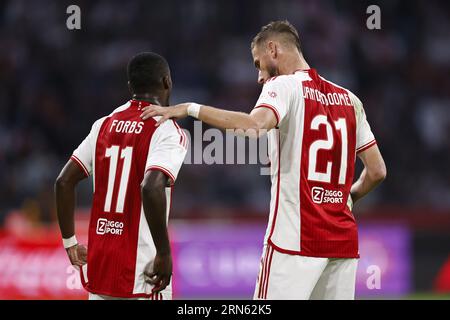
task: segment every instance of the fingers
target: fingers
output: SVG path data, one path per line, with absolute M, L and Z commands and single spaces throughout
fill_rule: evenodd
M 155 284 L 154 283 L 154 287 L 151 292 L 158 293 L 161 291 L 162 291 L 169 285 L 171 276 L 164 276 L 160 277 L 161 281 Z
M 157 272 L 147 273 L 143 272 L 146 277 L 145 282 L 154 286 L 154 287 L 151 292 L 159 292 L 163 290 L 169 285 L 171 277 L 171 275 L 158 274 Z
M 77 265 L 81 266 L 87 263 L 87 250 L 85 246 L 79 245 L 75 251 L 77 260 Z
M 143 108 L 142 111 L 141 117 L 144 121 L 152 117 L 158 116 L 162 116 L 161 117 L 157 122 L 155 126 L 159 126 L 166 121 L 171 118 L 170 113 L 167 108 L 158 107 L 156 106 L 151 105 Z
M 141 114 L 141 118 L 144 120 L 146 120 L 150 118 L 158 115 L 156 111 L 155 110 L 147 109 L 148 110 L 143 110 L 145 111 Z
M 144 274 L 145 281 L 149 283 L 150 279 L 156 276 L 158 274 L 155 272 L 150 272 L 146 270 L 145 269 Z
M 146 120 L 150 118 L 155 116 L 162 115 L 160 108 L 160 107 L 155 106 L 152 105 L 148 106 L 147 106 L 142 109 L 143 113 L 142 111 L 141 118 L 144 120 Z
M 87 263 L 87 257 L 86 248 L 83 246 L 74 245 L 76 246 L 71 247 L 67 249 L 67 253 L 69 257 L 70 261 L 72 265 L 80 267 L 85 264 Z
M 81 252 L 78 255 L 79 260 L 82 264 L 86 264 L 87 262 L 87 252 L 85 251 Z
M 152 275 L 154 276 L 149 276 L 147 280 L 145 281 L 148 283 L 155 286 L 160 284 L 159 283 L 162 281 L 162 276 L 160 275 Z
M 78 257 L 76 250 L 70 250 L 69 252 L 68 250 L 68 254 L 71 264 L 75 266 L 82 266 L 82 264 Z
M 155 126 L 159 126 L 160 125 L 169 119 L 168 117 L 164 115 L 164 116 L 161 117 L 158 121 Z
M 170 278 L 171 278 L 169 275 L 168 277 L 164 277 L 162 280 L 160 285 L 155 289 L 157 293 L 158 292 L 159 292 L 163 290 L 168 286 L 170 282 Z

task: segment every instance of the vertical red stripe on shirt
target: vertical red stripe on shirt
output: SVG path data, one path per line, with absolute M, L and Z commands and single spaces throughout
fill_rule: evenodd
M 271 242 L 271 238 L 273 234 L 277 216 L 278 212 L 279 201 L 280 189 L 281 161 L 281 150 L 280 133 L 278 129 L 278 162 L 277 183 L 277 191 L 275 204 L 274 213 L 271 229 L 269 237 L 269 242 Z
M 267 295 L 269 283 L 270 274 L 272 262 L 273 254 L 274 254 L 274 250 L 270 245 L 270 255 L 268 265 L 268 269 L 267 276 L 266 285 L 264 293 L 264 299 L 267 299 Z
M 180 135 L 180 143 L 182 146 L 186 148 L 187 146 L 187 140 L 186 136 L 184 132 L 174 120 L 172 120 L 177 129 L 177 130 Z
M 260 297 L 262 300 L 264 297 L 264 287 L 265 289 L 267 271 L 268 263 L 270 252 L 270 246 L 267 246 L 266 248 L 266 252 L 264 266 L 264 270 L 262 282 L 262 285 L 260 289 L 261 290 Z
M 264 282 L 263 283 L 265 276 L 265 269 L 267 260 L 268 252 L 267 247 L 266 249 L 263 258 L 261 271 L 260 274 L 259 284 L 258 293 L 258 298 L 262 298 L 262 290 Z

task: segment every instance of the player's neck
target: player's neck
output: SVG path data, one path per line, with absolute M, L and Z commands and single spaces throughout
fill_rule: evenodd
M 302 55 L 293 55 L 287 59 L 284 68 L 282 68 L 279 73 L 289 75 L 287 74 L 292 74 L 296 71 L 301 70 L 307 70 L 311 68 Z
M 164 99 L 161 99 L 161 97 L 157 95 L 148 93 L 144 93 L 146 94 L 133 94 L 132 97 L 133 100 L 145 101 L 155 105 L 160 105 L 160 106 L 164 105 L 160 102 Z

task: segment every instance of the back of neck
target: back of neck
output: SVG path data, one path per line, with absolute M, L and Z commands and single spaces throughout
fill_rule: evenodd
M 145 101 L 155 105 L 162 105 L 161 102 L 161 98 L 158 96 L 153 94 L 145 93 L 143 94 L 133 94 L 132 99 L 134 100 Z

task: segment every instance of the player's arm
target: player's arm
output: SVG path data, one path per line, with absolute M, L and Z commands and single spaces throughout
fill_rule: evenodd
M 376 144 L 371 147 L 357 154 L 362 161 L 364 165 L 364 168 L 358 180 L 352 185 L 351 190 L 351 196 L 354 203 L 366 195 L 382 182 L 385 178 L 387 173 L 386 166 L 381 154 L 377 145 Z
M 273 111 L 267 108 L 259 108 L 255 109 L 249 114 L 242 112 L 237 112 L 225 110 L 209 106 L 190 103 L 184 103 L 171 107 L 150 106 L 143 109 L 142 118 L 145 120 L 151 117 L 158 116 L 162 116 L 158 121 L 158 125 L 171 118 L 179 119 L 184 118 L 190 115 L 216 128 L 223 129 L 244 130 L 247 135 L 252 136 L 259 135 L 263 133 L 262 129 L 269 130 L 277 126 L 277 119 Z
M 75 230 L 74 213 L 76 198 L 76 187 L 80 181 L 86 178 L 85 172 L 73 160 L 69 160 L 60 173 L 56 180 L 55 185 L 56 208 L 58 221 L 62 236 L 64 240 L 64 245 L 72 265 L 80 266 L 86 263 L 87 254 L 86 247 L 77 244 L 75 236 Z
M 166 186 L 174 184 L 187 152 L 188 142 L 184 133 L 180 127 L 173 121 L 167 121 L 156 129 L 151 138 L 146 165 L 146 172 L 143 180 L 141 184 L 141 192 L 144 211 L 156 249 L 156 255 L 155 259 L 147 264 L 144 271 L 144 275 L 148 278 L 146 281 L 154 286 L 153 291 L 158 292 L 164 289 L 170 282 L 172 271 L 172 263 L 171 254 L 167 224 L 168 220 L 167 211 Z
M 149 106 L 143 109 L 142 116 L 144 120 L 155 116 L 162 116 L 158 121 L 158 124 L 163 122 L 171 118 L 180 119 L 189 116 L 196 118 L 216 128 L 236 130 L 238 135 L 243 135 L 254 137 L 258 137 L 277 126 L 287 114 L 294 98 L 299 94 L 299 86 L 295 79 L 287 77 L 282 77 L 266 82 L 256 103 L 254 108 L 250 114 L 239 112 L 229 111 L 213 107 L 194 103 L 184 103 L 171 107 Z
M 150 170 L 145 175 L 141 187 L 141 193 L 144 212 L 156 249 L 156 256 L 152 266 L 149 265 L 143 273 L 150 278 L 148 282 L 155 286 L 153 291 L 157 292 L 162 291 L 170 282 L 172 271 L 172 262 L 169 238 L 167 228 L 166 203 L 166 196 L 165 189 L 168 182 L 168 178 L 163 172 Z

